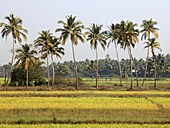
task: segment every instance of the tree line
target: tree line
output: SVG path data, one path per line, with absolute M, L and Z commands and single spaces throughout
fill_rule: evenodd
M 99 59 L 99 77 L 112 80 L 110 79 L 117 77 L 117 79 L 120 75 L 119 69 L 118 62 L 117 60 L 111 58 L 109 54 L 107 54 L 105 58 L 106 59 Z M 49 65 L 49 75 L 51 79 L 53 76 L 53 66 L 54 68 L 55 76 L 56 80 L 58 78 L 65 77 L 70 78 L 74 77 L 74 65 L 73 61 L 65 61 L 62 63 L 59 62 L 57 63 L 54 62 Z M 44 77 L 48 77 L 47 67 L 43 65 L 45 63 L 37 61 L 34 65 L 35 66 L 30 66 L 29 73 L 30 74 L 29 79 L 30 82 L 36 81 L 36 85 L 39 84 L 43 84 L 45 81 Z M 170 69 L 169 71 L 170 63 L 170 55 L 158 54 L 156 57 L 156 64 L 158 65 L 157 70 L 157 79 L 161 79 L 168 78 L 170 77 Z M 91 60 L 87 59 L 86 60 L 77 62 L 79 77 L 82 78 L 91 78 L 92 80 L 95 78 L 96 64 L 95 60 Z M 16 67 L 12 74 L 12 83 L 22 81 L 21 84 L 22 85 L 26 78 L 26 75 L 24 75 L 24 70 L 21 65 Z M 131 76 L 130 69 L 130 60 L 128 59 L 121 59 L 120 62 L 122 74 L 122 79 L 127 80 Z M 137 60 L 138 59 L 134 58 L 137 69 L 138 75 L 141 79 L 144 75 L 145 71 L 145 65 L 143 65 L 147 62 L 141 58 Z M 149 60 L 146 77 L 149 79 L 153 77 L 154 72 L 153 71 L 153 64 L 151 59 L 149 59 Z M 5 79 L 5 72 L 9 71 L 10 67 L 9 63 L 8 65 L 4 64 L 4 65 L 0 66 L 0 77 L 4 77 Z
M 73 15 L 66 16 L 66 21 L 59 20 L 57 24 L 61 24 L 61 28 L 56 28 L 56 33 L 60 33 L 59 37 L 54 36 L 49 30 L 43 30 L 37 34 L 40 35 L 35 39 L 33 43 L 29 45 L 27 44 L 23 45 L 21 44 L 21 48 L 15 49 L 15 44 L 18 43 L 22 43 L 22 39 L 27 40 L 27 36 L 28 30 L 22 27 L 22 23 L 23 23 L 22 19 L 12 14 L 4 18 L 7 20 L 7 23 L 4 22 L 0 23 L 1 33 L 2 38 L 7 38 L 11 34 L 13 38 L 12 53 L 12 58 L 9 67 L 9 71 L 7 74 L 7 79 L 5 82 L 6 87 L 10 82 L 11 73 L 13 72 L 15 68 L 19 66 L 25 70 L 26 78 L 26 83 L 27 87 L 29 83 L 29 70 L 31 66 L 33 67 L 38 63 L 39 59 L 46 59 L 47 69 L 47 76 L 48 80 L 47 87 L 50 88 L 50 74 L 49 57 L 51 58 L 52 64 L 51 63 L 52 71 L 52 85 L 54 85 L 55 73 L 56 70 L 54 64 L 53 57 L 60 58 L 64 55 L 64 48 L 60 45 L 64 45 L 70 40 L 72 47 L 71 46 L 73 56 L 72 69 L 74 70 L 76 79 L 76 89 L 78 89 L 79 84 L 79 80 L 80 64 L 76 60 L 74 48 L 80 42 L 84 43 L 85 41 L 90 43 L 91 48 L 96 51 L 96 59 L 93 63 L 93 61 L 88 62 L 92 65 L 95 65 L 93 72 L 95 72 L 96 84 L 96 88 L 98 88 L 98 76 L 100 72 L 100 62 L 98 55 L 98 46 L 100 45 L 104 50 L 109 47 L 112 42 L 114 43 L 115 51 L 117 58 L 117 63 L 119 68 L 120 85 L 122 85 L 123 69 L 122 65 L 123 61 L 120 62 L 119 55 L 117 49 L 117 45 L 120 45 L 121 48 L 128 51 L 129 59 L 124 61 L 130 68 L 131 84 L 130 88 L 132 88 L 133 75 L 136 77 L 137 87 L 139 86 L 138 79 L 139 72 L 136 61 L 137 61 L 132 54 L 132 49 L 135 48 L 136 43 L 140 41 L 139 36 L 141 33 L 141 40 L 147 45 L 143 46 L 148 49 L 147 54 L 146 60 L 142 66 L 145 65 L 144 70 L 142 87 L 144 84 L 149 66 L 153 67 L 154 87 L 156 87 L 156 83 L 159 66 L 157 63 L 157 56 L 154 49 L 160 49 L 160 43 L 157 41 L 158 37 L 158 33 L 157 22 L 152 20 L 143 20 L 139 30 L 137 27 L 137 24 L 130 21 L 125 21 L 123 20 L 119 23 L 113 23 L 109 26 L 107 30 L 103 30 L 103 25 L 92 23 L 89 27 L 85 27 L 82 22 L 76 19 L 76 16 L 71 16 Z M 150 51 L 152 53 L 152 57 L 148 56 Z M 110 63 L 110 68 L 114 66 Z M 17 62 L 14 65 L 14 60 Z M 40 53 L 40 57 L 39 58 L 38 53 Z M 106 70 L 104 73 L 108 73 Z M 109 67 L 107 64 L 107 68 Z

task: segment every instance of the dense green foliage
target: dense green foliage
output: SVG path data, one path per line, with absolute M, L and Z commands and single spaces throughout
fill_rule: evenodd
M 46 81 L 43 74 L 44 72 L 43 66 L 42 68 L 41 65 L 43 63 L 39 62 L 38 62 L 33 65 L 35 66 L 31 65 L 30 65 L 28 69 L 29 69 L 29 74 L 27 75 L 29 75 L 28 79 L 29 77 L 29 81 L 28 85 L 39 85 L 46 84 Z M 14 69 L 13 70 L 11 74 L 11 85 L 16 86 L 21 86 L 26 85 L 27 78 L 26 71 L 20 64 L 19 66 Z
M 119 70 L 117 60 L 111 59 L 109 55 L 107 55 L 105 59 L 99 59 L 99 76 L 102 77 L 108 78 L 113 77 L 118 77 L 119 75 Z M 168 53 L 167 55 L 159 54 L 156 59 L 157 63 L 157 77 L 160 78 L 169 78 L 170 76 L 170 56 Z M 66 61 L 62 63 L 54 63 L 55 70 L 56 76 L 70 77 L 74 76 L 74 72 L 73 65 L 74 65 L 73 61 Z M 91 69 L 88 68 L 89 65 L 90 67 L 91 60 L 87 59 L 84 61 L 79 61 L 78 64 L 78 68 L 79 76 L 82 77 L 88 77 L 95 76 L 94 72 L 95 70 L 95 64 L 92 68 L 92 74 L 91 73 Z M 121 64 L 123 76 L 123 78 L 128 78 L 129 75 L 130 77 L 130 60 L 128 59 L 122 59 L 120 62 Z M 139 77 L 143 77 L 144 73 L 144 64 L 145 62 L 142 58 L 138 60 L 135 59 L 135 62 L 137 66 L 138 72 Z M 152 77 L 153 75 L 153 65 L 152 60 L 150 60 L 148 66 L 147 77 Z M 5 69 L 6 65 L 2 65 L 1 67 L 0 65 L 0 77 L 5 77 Z M 52 76 L 52 65 L 50 65 L 50 76 Z M 47 72 L 45 72 L 45 76 L 47 76 Z M 9 66 L 6 67 L 8 67 L 7 69 L 8 71 Z M 92 63 L 95 62 L 94 60 Z
M 99 77 L 111 78 L 114 77 L 119 77 L 120 73 L 119 74 L 119 69 L 117 60 L 111 59 L 109 55 L 107 55 L 105 59 L 99 59 Z M 157 73 L 158 71 L 157 77 L 160 78 L 166 78 L 170 77 L 170 56 L 168 53 L 165 57 L 163 54 L 159 54 L 156 58 L 157 64 Z M 71 61 L 66 61 L 62 63 L 53 64 L 55 65 L 56 75 L 57 76 L 63 76 L 72 77 L 74 73 L 73 64 L 73 62 Z M 94 74 L 95 68 L 90 68 L 92 69 L 87 68 L 91 64 L 91 60 L 87 59 L 85 61 L 81 61 L 77 62 L 79 75 L 81 77 L 91 77 L 92 75 L 95 76 L 95 72 Z M 123 78 L 127 78 L 131 75 L 130 72 L 130 60 L 128 59 L 122 59 L 120 62 L 121 64 L 123 76 Z M 139 77 L 143 77 L 144 73 L 144 66 L 145 62 L 142 58 L 138 60 L 136 59 L 135 58 L 135 63 L 137 66 L 138 73 Z M 153 65 L 152 60 L 150 60 L 148 66 L 147 73 L 147 77 L 149 78 L 153 77 Z M 50 64 L 50 74 L 52 74 L 52 68 Z M 92 70 L 92 73 L 91 71 Z

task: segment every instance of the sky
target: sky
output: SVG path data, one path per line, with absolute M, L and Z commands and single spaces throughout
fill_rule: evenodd
M 23 44 L 28 43 L 33 43 L 38 36 L 38 32 L 40 32 L 43 30 L 50 30 L 54 35 L 58 37 L 60 33 L 55 33 L 56 28 L 63 27 L 57 23 L 60 20 L 66 21 L 65 16 L 70 15 L 76 16 L 77 20 L 82 21 L 86 28 L 92 23 L 103 24 L 103 30 L 107 30 L 107 26 L 108 26 L 112 23 L 120 23 L 121 20 L 128 20 L 138 24 L 138 28 L 140 29 L 140 25 L 143 20 L 148 20 L 152 18 L 153 20 L 158 22 L 159 33 L 159 37 L 158 41 L 160 42 L 163 55 L 170 53 L 170 16 L 169 18 L 170 10 L 170 0 L 83 0 L 85 1 L 79 0 L 1 0 L 0 7 L 0 22 L 5 22 L 4 17 L 8 16 L 13 13 L 16 16 L 20 17 L 23 21 L 23 27 L 28 29 L 27 42 L 23 41 Z M 13 36 L 9 36 L 7 41 L 0 36 L 0 64 L 6 64 L 11 61 L 12 37 Z M 76 58 L 78 61 L 87 59 L 95 59 L 95 51 L 90 48 L 90 42 L 80 43 L 75 47 Z M 144 47 L 143 41 L 140 40 L 132 51 L 135 58 L 146 58 L 146 50 Z M 65 49 L 65 55 L 60 59 L 55 58 L 55 62 L 60 62 L 72 60 L 72 52 L 71 45 L 70 41 L 67 41 L 65 46 L 63 46 Z M 99 58 L 102 59 L 106 57 L 106 54 L 109 54 L 111 58 L 115 59 L 116 57 L 114 46 L 112 43 L 104 52 L 99 45 Z M 128 58 L 128 53 L 122 49 L 119 48 L 119 54 L 120 58 Z M 19 48 L 20 46 L 18 43 L 15 48 Z M 155 51 L 158 53 L 159 51 Z

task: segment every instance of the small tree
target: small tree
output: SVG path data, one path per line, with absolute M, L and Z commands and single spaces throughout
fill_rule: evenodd
M 38 53 L 36 51 L 31 49 L 31 46 L 33 45 L 24 44 L 26 45 L 22 45 L 22 47 L 16 50 L 17 55 L 16 56 L 15 58 L 17 59 L 16 66 L 21 62 L 22 65 L 26 71 L 26 89 L 28 86 L 29 80 L 29 76 L 28 72 L 29 74 L 28 70 L 29 72 L 29 67 L 31 64 L 34 65 L 35 61 L 37 58 L 34 56 Z
M 40 60 L 36 60 L 33 67 L 33 65 L 30 65 L 29 68 L 29 75 L 28 73 L 29 77 L 28 75 L 29 79 L 29 85 L 41 85 L 45 84 L 44 71 L 45 71 L 43 67 L 42 68 L 42 64 L 43 64 L 45 63 L 38 61 Z M 27 76 L 25 75 L 26 73 L 26 71 L 22 65 L 23 64 L 19 64 L 11 73 L 11 85 L 16 86 L 21 86 L 26 84 L 27 82 Z
M 160 43 L 155 40 L 157 39 L 153 38 L 147 40 L 150 41 L 145 43 L 150 45 L 148 47 L 148 45 L 144 48 L 150 47 L 151 49 L 152 55 L 152 59 L 154 66 L 154 87 L 156 87 L 156 75 L 157 77 L 156 73 L 157 69 L 155 68 L 157 67 L 156 64 L 156 60 L 155 49 L 160 49 L 161 51 L 160 47 Z
M 91 74 L 92 82 L 93 80 L 93 74 L 96 70 L 96 65 L 95 61 L 92 60 L 90 61 L 86 64 L 86 66 L 85 70 L 88 70 L 86 71 L 90 70 Z

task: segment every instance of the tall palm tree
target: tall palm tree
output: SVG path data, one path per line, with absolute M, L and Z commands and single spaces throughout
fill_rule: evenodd
M 46 31 L 43 31 L 38 33 L 39 35 L 39 37 L 33 42 L 35 42 L 35 46 L 37 47 L 41 47 L 40 51 L 38 51 L 42 54 L 41 58 L 43 59 L 47 59 L 47 65 L 48 79 L 48 83 L 47 88 L 50 89 L 49 82 L 49 78 L 50 80 L 49 75 L 49 62 L 48 57 L 50 53 L 50 48 L 54 48 L 54 45 L 51 41 L 52 38 L 54 37 L 50 31 L 50 30 Z
M 120 43 L 121 47 L 125 49 L 127 48 L 128 53 L 131 61 L 131 84 L 130 89 L 132 88 L 132 84 L 133 70 L 132 70 L 134 66 L 136 76 L 137 86 L 137 88 L 139 84 L 138 83 L 138 76 L 135 63 L 134 64 L 134 60 L 131 50 L 131 48 L 134 48 L 136 43 L 138 42 L 138 40 L 139 30 L 135 28 L 137 25 L 138 24 L 133 24 L 135 23 L 129 21 L 125 22 L 126 21 L 121 21 L 120 26 L 119 24 L 120 33 L 118 39 L 118 43 Z
M 52 74 L 53 78 L 52 81 L 52 85 L 54 85 L 55 73 L 54 64 L 53 57 L 55 54 L 56 58 L 61 58 L 61 55 L 64 55 L 64 48 L 58 46 L 60 45 L 58 38 L 54 37 L 51 38 L 51 39 L 51 43 L 55 46 L 51 47 L 49 47 L 49 51 L 51 55 L 52 67 L 53 73 Z
M 60 38 L 62 45 L 65 45 L 66 42 L 69 37 L 70 37 L 70 38 L 72 45 L 72 49 L 73 55 L 74 65 L 76 77 L 76 89 L 78 89 L 78 84 L 79 86 L 78 79 L 77 66 L 76 62 L 74 49 L 74 45 L 77 45 L 78 44 L 78 40 L 80 40 L 83 44 L 84 42 L 84 34 L 82 33 L 82 29 L 84 29 L 84 26 L 81 21 L 76 21 L 76 17 L 71 15 L 70 16 L 66 16 L 67 21 L 65 22 L 60 20 L 59 22 L 58 20 L 58 23 L 63 25 L 63 27 L 61 28 L 56 29 L 56 32 L 61 32 Z
M 97 46 L 100 44 L 105 51 L 105 45 L 107 44 L 105 34 L 106 33 L 102 31 L 102 25 L 94 24 L 94 23 L 90 25 L 91 26 L 87 28 L 87 32 L 85 33 L 87 36 L 87 41 L 90 41 L 91 47 L 92 48 L 93 46 L 95 51 L 96 49 L 96 88 L 98 88 L 98 50 Z
M 8 21 L 8 23 L 0 23 L 0 29 L 2 26 L 2 32 L 1 30 L 2 38 L 4 38 L 5 36 L 6 40 L 10 33 L 11 34 L 12 34 L 13 41 L 12 52 L 11 67 L 8 75 L 8 79 L 6 84 L 8 84 L 9 78 L 11 74 L 12 69 L 14 60 L 14 53 L 15 45 L 17 42 L 17 40 L 20 44 L 22 41 L 21 35 L 25 40 L 27 40 L 27 36 L 26 35 L 28 32 L 28 30 L 23 28 L 22 26 L 22 22 L 23 23 L 21 18 L 17 17 L 14 16 L 14 14 L 10 14 L 10 15 L 5 17 L 4 19 Z
M 156 58 L 155 51 L 153 50 L 158 49 L 162 50 L 160 48 L 160 43 L 156 41 L 156 38 L 152 38 L 147 40 L 150 42 L 145 43 L 150 45 L 148 47 L 148 45 L 144 48 L 146 48 L 150 47 L 151 49 L 152 54 L 153 58 L 152 56 L 153 59 L 152 59 L 154 66 L 154 87 L 156 87 L 156 75 L 157 77 L 156 72 L 156 66 L 157 68 L 156 63 Z
M 149 20 L 143 20 L 141 26 L 139 26 L 143 29 L 139 32 L 142 33 L 141 40 L 146 39 L 144 40 L 149 39 L 150 39 L 151 34 L 153 34 L 155 38 L 158 38 L 158 35 L 157 30 L 160 30 L 154 26 L 157 25 L 157 22 L 152 20 L 152 19 Z M 148 47 L 146 60 L 145 69 L 143 80 L 142 86 L 144 86 L 144 82 L 146 78 L 147 69 L 148 65 L 149 55 L 150 44 L 147 44 Z M 147 43 L 149 43 L 148 41 Z
M 26 71 L 26 88 L 28 87 L 29 81 L 29 76 L 28 71 L 30 64 L 34 65 L 34 63 L 37 58 L 35 56 L 37 53 L 37 51 L 31 49 L 31 46 L 33 45 L 24 44 L 26 45 L 22 45 L 22 47 L 16 50 L 17 55 L 16 56 L 15 58 L 17 59 L 16 66 L 21 62 L 22 65 Z
M 119 29 L 119 25 L 118 24 L 114 25 L 116 24 L 111 24 L 108 31 L 106 31 L 106 33 L 107 39 L 111 39 L 110 40 L 108 44 L 109 47 L 110 43 L 110 42 L 114 42 L 115 47 L 116 51 L 116 54 L 118 63 L 120 75 L 120 85 L 122 85 L 122 74 L 120 62 L 118 53 L 117 44 L 119 34 L 120 30 Z

